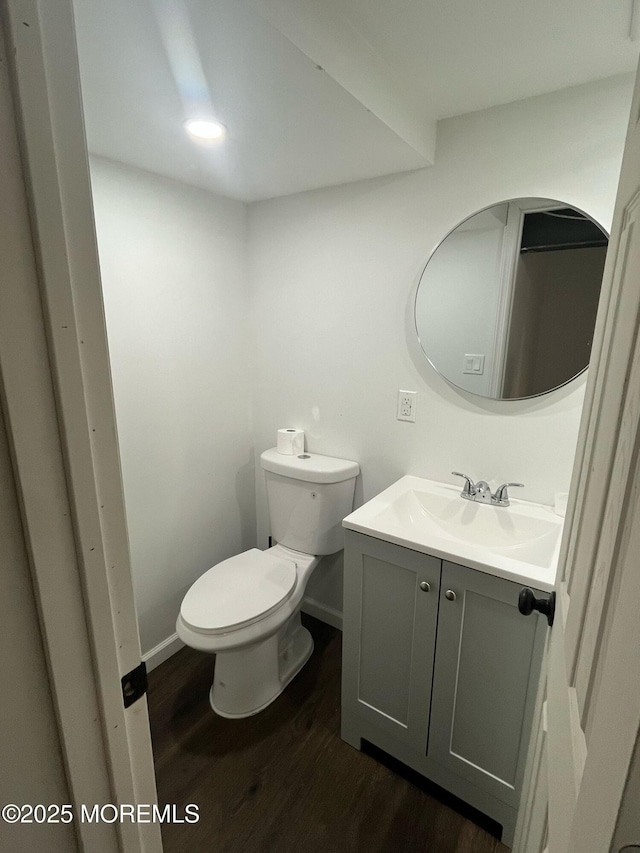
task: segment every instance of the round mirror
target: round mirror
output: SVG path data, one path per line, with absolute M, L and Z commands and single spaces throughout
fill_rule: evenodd
M 602 227 L 584 213 L 564 203 L 551 199 L 530 198 L 506 201 L 472 215 L 450 232 L 433 252 L 421 276 L 415 300 L 415 321 L 419 342 L 430 364 L 450 383 L 463 390 L 494 399 L 520 399 L 542 395 L 565 384 L 588 367 L 608 239 Z

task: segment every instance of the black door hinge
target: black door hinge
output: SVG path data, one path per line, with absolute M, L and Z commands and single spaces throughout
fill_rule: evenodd
M 148 683 L 147 676 L 147 671 L 145 662 L 141 662 L 139 666 L 132 670 L 121 678 L 122 691 L 124 705 L 125 709 L 131 705 L 147 692 Z

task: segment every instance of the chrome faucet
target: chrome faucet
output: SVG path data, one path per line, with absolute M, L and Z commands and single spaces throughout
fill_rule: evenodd
M 474 484 L 473 480 L 465 474 L 458 472 L 452 472 L 453 475 L 462 477 L 466 480 L 461 493 L 461 497 L 468 500 L 493 505 L 493 506 L 506 507 L 510 505 L 508 489 L 512 487 L 523 487 L 525 484 L 511 482 L 503 484 L 497 488 L 496 492 L 492 494 L 489 484 L 485 481 L 481 480 Z

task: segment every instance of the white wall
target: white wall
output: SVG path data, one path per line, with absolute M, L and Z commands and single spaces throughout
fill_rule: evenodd
M 412 311 L 416 283 L 430 253 L 451 228 L 474 211 L 513 197 L 557 198 L 588 212 L 608 229 L 610 225 L 633 84 L 630 78 L 616 78 L 448 120 L 439 125 L 436 164 L 428 169 L 257 203 L 250 207 L 249 220 L 253 332 L 257 370 L 254 385 L 254 424 L 256 453 L 273 444 L 277 427 L 292 426 L 306 429 L 309 450 L 359 460 L 363 472 L 356 491 L 356 506 L 407 472 L 449 482 L 452 469 L 494 481 L 514 480 L 526 483 L 523 498 L 552 504 L 555 491 L 568 489 L 584 389 L 584 377 L 538 401 L 490 402 L 451 389 L 424 361 L 414 337 Z M 310 595 L 336 610 L 341 608 L 340 559 L 318 567 L 309 588 Z M 395 420 L 397 392 L 399 388 L 418 391 L 416 424 Z M 262 478 L 258 477 L 258 543 L 264 547 L 268 530 Z
M 255 485 L 250 418 L 250 372 L 247 333 L 248 296 L 246 284 L 246 208 L 243 204 L 137 170 L 93 157 L 91 165 L 95 209 L 136 598 L 143 652 L 147 652 L 173 634 L 181 600 L 190 584 L 212 564 L 255 545 Z
M 489 395 L 493 372 L 498 300 L 500 293 L 500 268 L 506 224 L 495 217 L 487 218 L 490 227 L 458 229 L 448 236 L 432 256 L 422 276 L 416 299 L 416 328 L 425 350 L 437 371 L 460 388 L 478 394 Z M 464 374 L 466 354 L 484 355 L 484 370 L 482 374 Z

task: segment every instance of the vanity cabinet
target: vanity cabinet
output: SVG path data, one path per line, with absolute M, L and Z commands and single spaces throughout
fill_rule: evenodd
M 358 749 L 365 738 L 503 825 L 503 842 L 512 843 L 547 624 L 542 616 L 523 618 L 516 607 L 522 585 L 346 529 L 344 592 L 342 738 Z

